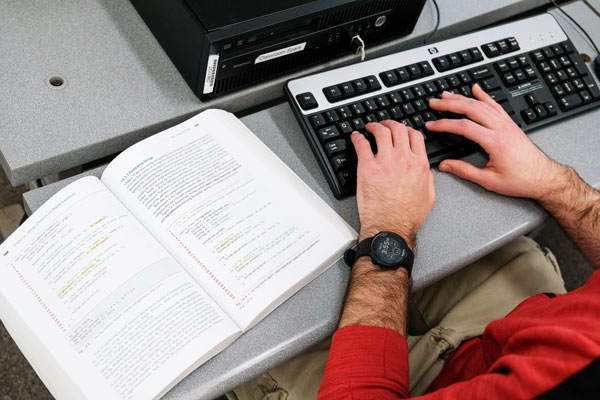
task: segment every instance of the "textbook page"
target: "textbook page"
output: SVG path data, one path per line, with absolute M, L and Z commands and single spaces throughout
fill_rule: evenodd
M 323 201 L 232 114 L 219 110 L 207 110 L 185 122 L 151 137 L 127 149 L 112 161 L 105 170 L 102 180 L 154 235 L 233 319 L 244 329 L 250 326 L 333 263 L 356 239 L 357 233 Z
M 89 177 L 78 180 L 57 193 L 0 246 L 0 316 L 17 344 L 53 394 L 57 399 L 148 399 L 160 396 L 201 363 L 220 351 L 241 334 L 240 330 L 168 253 L 97 178 Z

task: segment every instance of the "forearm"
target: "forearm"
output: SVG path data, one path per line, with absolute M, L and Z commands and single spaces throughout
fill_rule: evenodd
M 394 271 L 382 270 L 376 266 L 367 258 L 363 257 L 358 260 L 353 267 L 340 322 L 339 328 L 354 325 L 361 325 L 374 326 L 392 329 L 398 332 L 405 337 L 406 333 L 407 300 L 408 292 L 408 272 L 403 268 Z
M 596 269 L 600 268 L 600 193 L 582 180 L 572 168 L 564 166 L 560 166 L 554 183 L 551 188 L 536 200 L 556 219 L 592 266 Z

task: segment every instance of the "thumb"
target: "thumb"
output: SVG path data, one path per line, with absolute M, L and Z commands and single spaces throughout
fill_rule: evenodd
M 463 179 L 471 181 L 480 185 L 486 187 L 489 179 L 488 175 L 489 171 L 485 171 L 484 169 L 478 168 L 464 161 L 458 160 L 444 160 L 439 166 L 439 171 L 447 172 L 455 175 Z

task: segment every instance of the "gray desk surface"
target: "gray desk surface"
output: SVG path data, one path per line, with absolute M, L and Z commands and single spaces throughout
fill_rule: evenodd
M 358 60 L 355 56 L 348 56 L 308 69 L 272 80 L 209 102 L 201 103 L 193 94 L 130 3 L 122 0 L 5 0 L 0 3 L 0 88 L 0 164 L 14 186 L 119 152 L 136 142 L 201 110 L 210 107 L 236 112 L 282 96 L 283 83 L 289 78 Z M 509 0 L 463 1 L 465 6 L 457 7 L 454 0 L 439 0 L 442 18 L 439 32 L 434 38 L 439 39 L 465 32 L 520 13 L 544 3 L 548 0 Z M 428 1 L 412 35 L 367 50 L 370 58 L 421 44 L 424 36 L 433 28 L 435 19 L 432 4 Z M 49 88 L 44 82 L 48 77 L 57 74 L 66 77 L 67 86 L 59 90 Z
M 240 383 L 289 358 L 321 340 L 334 331 L 348 277 L 348 269 L 338 262 L 273 312 L 264 320 L 221 353 L 192 373 L 168 393 L 166 398 L 188 399 L 213 398 Z M 438 202 L 418 236 L 417 257 L 413 275 L 413 290 L 423 288 L 506 243 L 538 226 L 546 217 L 546 213 L 531 201 L 504 197 L 489 193 L 477 186 L 434 171 Z M 281 104 L 243 118 L 243 122 L 341 215 L 357 229 L 358 223 L 354 198 L 335 201 L 287 104 Z M 554 159 L 574 166 L 585 180 L 596 187 L 600 187 L 600 171 L 597 167 L 597 155 L 600 150 L 600 136 L 597 128 L 600 124 L 600 111 L 598 109 L 531 133 L 531 138 Z M 600 32 L 591 30 L 597 23 L 597 18 L 580 2 L 566 7 L 596 40 L 600 40 Z M 26 205 L 33 211 L 50 196 L 73 179 L 69 179 L 25 194 Z M 590 46 L 582 37 L 561 15 L 554 13 L 580 51 L 593 54 Z M 481 155 L 472 155 L 469 160 L 480 165 L 486 162 Z M 100 175 L 102 167 L 88 173 Z M 600 6 L 600 0 L 593 0 L 595 6 Z

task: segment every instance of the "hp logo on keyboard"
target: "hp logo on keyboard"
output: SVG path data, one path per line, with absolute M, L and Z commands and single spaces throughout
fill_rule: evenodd
M 439 52 L 437 48 L 436 47 L 432 47 L 428 49 L 429 54 L 437 54 Z

